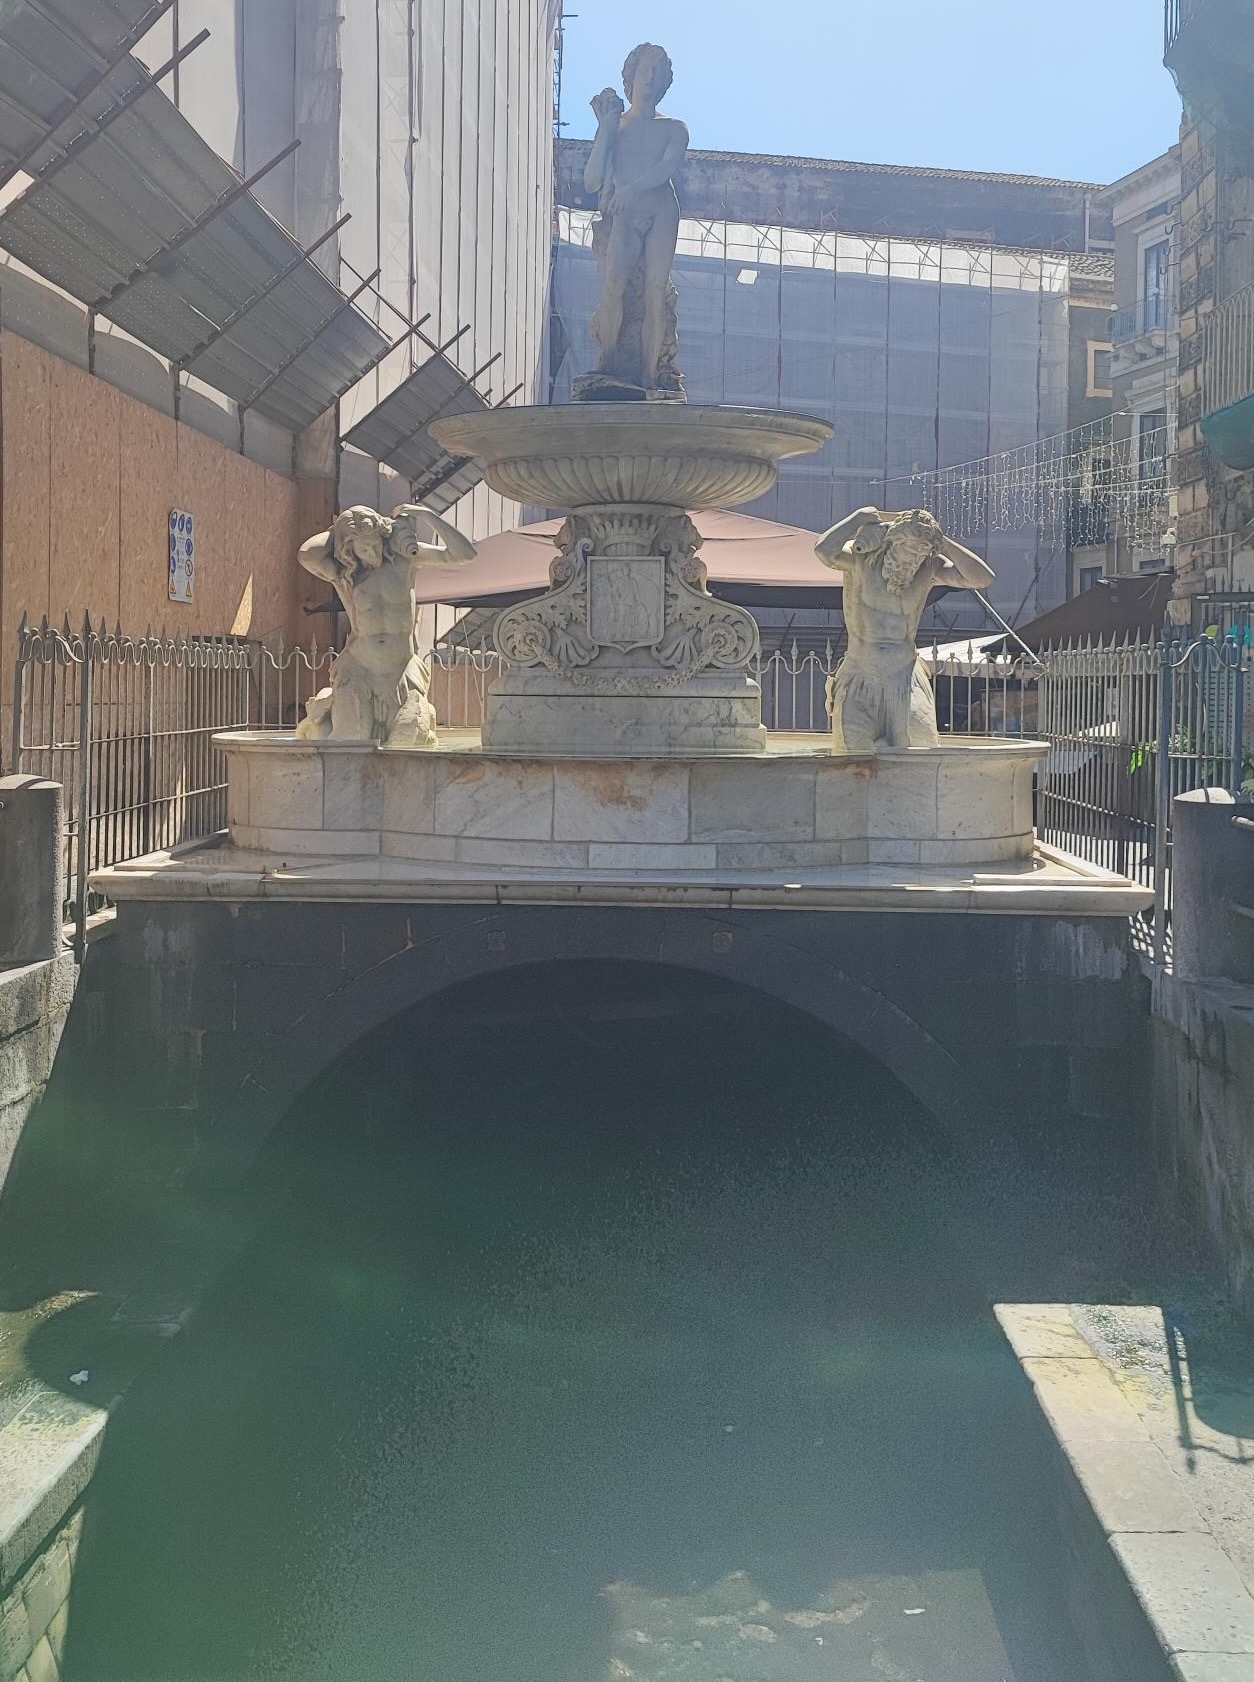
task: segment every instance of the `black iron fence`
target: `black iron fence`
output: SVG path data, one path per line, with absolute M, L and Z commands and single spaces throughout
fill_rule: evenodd
M 67 911 L 81 948 L 91 905 L 87 878 L 96 869 L 207 837 L 226 826 L 226 771 L 212 734 L 233 727 L 293 728 L 308 697 L 327 681 L 333 650 L 219 638 L 130 636 L 85 622 L 79 631 L 22 625 L 19 633 L 11 767 L 57 780 L 65 787 Z M 1031 736 L 1049 743 L 1036 780 L 1036 823 L 1042 841 L 1151 887 L 1157 895 L 1153 926 L 1144 931 L 1160 961 L 1166 956 L 1170 903 L 1171 799 L 1190 789 L 1216 785 L 1237 794 L 1254 776 L 1245 745 L 1246 678 L 1251 652 L 1248 634 L 992 655 L 975 645 L 927 650 L 941 734 Z M 776 733 L 826 732 L 826 688 L 839 660 L 832 649 L 804 651 L 777 650 L 759 661 L 764 721 Z M 500 657 L 487 646 L 437 648 L 432 660 L 431 693 L 446 729 L 477 728 Z
M 215 731 L 242 726 L 291 725 L 327 670 L 330 650 L 292 649 L 229 637 L 132 635 L 84 619 L 82 627 L 19 626 L 10 761 L 11 769 L 52 779 L 64 785 L 66 913 L 81 952 L 87 918 L 94 909 L 87 883 L 92 870 L 212 835 L 226 823 L 225 759 L 211 744 Z

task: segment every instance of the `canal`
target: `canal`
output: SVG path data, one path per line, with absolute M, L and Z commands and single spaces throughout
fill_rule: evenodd
M 1064 1612 L 1046 1436 L 988 1306 L 987 1253 L 1003 1240 L 1030 1274 L 1035 1214 L 988 1187 L 900 1086 L 849 1044 L 753 995 L 659 971 L 565 966 L 482 984 L 364 1044 L 285 1121 L 258 1173 L 272 1208 L 264 1233 L 116 1416 L 91 1496 L 70 1621 L 67 1682 L 489 1682 L 1082 1682 L 1086 1672 Z

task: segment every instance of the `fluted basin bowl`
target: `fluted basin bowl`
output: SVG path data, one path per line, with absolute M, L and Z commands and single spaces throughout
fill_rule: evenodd
M 731 507 L 754 500 L 773 488 L 781 459 L 816 452 L 832 436 L 833 426 L 820 419 L 772 410 L 643 403 L 592 403 L 498 409 L 435 420 L 429 429 L 439 444 L 451 453 L 481 460 L 489 486 L 504 496 L 526 504 L 571 510 L 622 503 L 658 505 L 688 511 Z

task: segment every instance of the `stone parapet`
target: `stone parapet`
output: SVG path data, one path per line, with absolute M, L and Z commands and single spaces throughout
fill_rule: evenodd
M 0 1589 L 0 1682 L 56 1682 L 62 1674 L 68 1629 L 73 1572 L 83 1526 L 83 1510 L 80 1505 L 71 1512 L 23 1570 Z
M 61 949 L 63 882 L 62 843 L 62 790 L 59 784 L 26 774 L 0 778 L 0 966 L 30 964 L 55 957 Z
M 1226 980 L 1187 980 L 1167 972 L 1155 978 L 1153 1008 L 1153 1132 L 1160 1193 L 1166 1208 L 1194 1232 L 1219 1263 L 1235 1306 L 1249 1319 L 1254 1320 L 1254 1142 L 1250 1126 L 1251 1093 L 1254 1089 L 1254 986 Z
M 1033 772 L 1046 747 L 1036 742 L 969 738 L 933 749 L 887 751 L 870 758 L 837 756 L 797 738 L 777 738 L 772 751 L 751 756 L 611 759 L 499 755 L 447 737 L 437 753 L 400 753 L 357 744 L 305 743 L 277 733 L 233 732 L 214 738 L 228 759 L 230 835 L 236 848 L 292 859 L 304 856 L 382 857 L 451 865 L 605 871 L 784 871 L 870 865 L 978 865 L 1026 861 L 1033 855 Z
M 1054 1437 L 1062 1476 L 1054 1515 L 1069 1554 L 1069 1604 L 1095 1682 L 1235 1682 L 1254 1673 L 1254 1601 L 1242 1568 L 1249 1546 L 1249 1468 L 1233 1433 L 1217 1429 L 1205 1418 L 1202 1371 L 1190 1371 L 1191 1356 L 1158 1307 L 1035 1303 L 998 1305 L 996 1313 Z M 1204 1471 L 1197 1465 L 1200 1447 L 1208 1463 Z
M 73 996 L 78 973 L 73 957 L 67 952 L 52 960 L 0 970 L 0 1188 L 5 1184 L 24 1126 L 47 1085 Z

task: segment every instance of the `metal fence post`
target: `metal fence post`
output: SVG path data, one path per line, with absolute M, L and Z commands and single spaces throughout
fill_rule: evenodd
M 29 657 L 28 618 L 24 612 L 18 630 L 19 650 L 15 666 L 14 681 L 12 732 L 12 752 L 9 770 L 16 774 L 22 757 L 23 725 L 26 668 Z
M 90 815 L 92 794 L 91 747 L 93 676 L 91 638 L 88 633 L 84 635 L 79 687 L 79 730 L 78 749 L 79 761 L 76 780 L 77 826 L 77 844 L 75 864 L 75 919 L 74 950 L 76 961 L 82 963 L 86 948 L 87 884 L 89 869 Z
M 1174 696 L 1174 671 L 1171 642 L 1159 644 L 1160 680 L 1158 738 L 1155 760 L 1156 769 L 1155 834 L 1153 956 L 1155 965 L 1161 967 L 1165 964 L 1168 882 L 1168 839 L 1172 799 L 1170 753 Z
M 1235 647 L 1233 753 L 1230 793 L 1240 796 L 1243 780 L 1245 691 L 1246 668 L 1241 645 Z
M 155 783 L 155 662 L 149 650 L 141 665 L 143 702 L 143 753 L 140 790 L 140 815 L 141 853 L 152 851 Z

